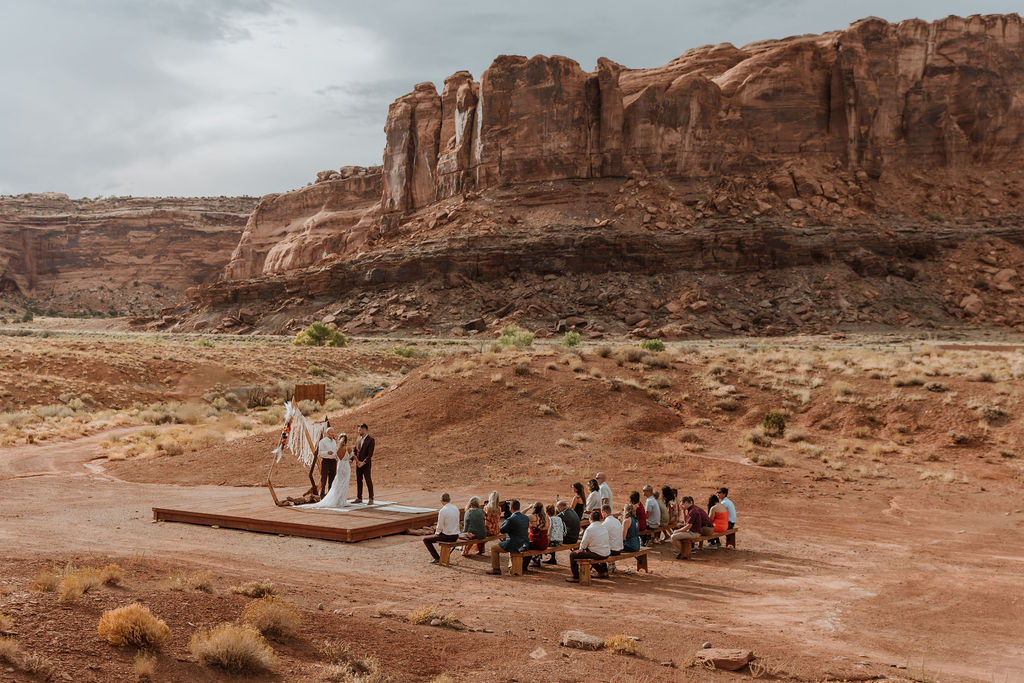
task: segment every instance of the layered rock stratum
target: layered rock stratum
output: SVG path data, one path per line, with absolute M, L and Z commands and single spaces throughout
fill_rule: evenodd
M 60 315 L 146 315 L 179 303 L 187 288 L 216 280 L 236 245 L 257 199 L 247 197 L 70 199 L 59 192 L 0 197 L 0 299 L 13 311 L 23 308 Z
M 317 318 L 356 332 L 476 333 L 511 322 L 549 332 L 576 327 L 595 335 L 624 332 L 669 338 L 734 332 L 772 333 L 872 326 L 1020 325 L 1024 320 L 1024 299 L 1017 292 L 1022 256 L 1024 102 L 1024 30 L 1017 14 L 892 23 L 869 17 L 839 31 L 733 46 L 725 43 L 692 49 L 662 67 L 635 70 L 602 58 L 589 73 L 565 56 L 499 56 L 478 80 L 463 70 L 446 79 L 441 90 L 424 82 L 390 105 L 382 168 L 322 172 L 308 188 L 264 198 L 251 217 L 220 282 L 196 288 L 179 312 L 179 329 L 292 331 Z

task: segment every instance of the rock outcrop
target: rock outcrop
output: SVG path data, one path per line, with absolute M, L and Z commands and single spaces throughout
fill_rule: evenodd
M 870 17 L 842 31 L 756 43 L 740 48 L 725 44 L 694 49 L 661 68 L 634 71 L 602 58 L 592 73 L 566 57 L 499 56 L 476 84 L 465 71 L 448 78 L 440 96 L 429 82 L 393 103 L 387 117 L 382 211 L 386 217 L 408 212 L 456 194 L 507 183 L 651 174 L 687 178 L 748 172 L 796 158 L 864 170 L 873 177 L 895 166 L 954 166 L 1009 163 L 1024 153 L 1024 101 L 1013 95 L 1024 89 L 1024 31 L 1018 15 L 951 17 L 931 24 L 915 19 L 894 24 Z
M 251 215 L 223 273 L 224 279 L 237 280 L 256 275 L 300 269 L 330 257 L 346 256 L 356 252 L 366 241 L 370 230 L 375 229 L 381 192 L 381 167 L 366 168 L 349 166 L 337 171 L 321 171 L 315 183 L 287 193 L 267 195 L 261 199 Z
M 533 328 L 676 338 L 727 333 L 771 334 L 859 326 L 954 326 L 963 322 L 1024 327 L 1024 297 L 1018 296 L 1017 274 L 1024 271 L 1024 172 L 1017 161 L 1024 149 L 1024 30 L 1017 14 L 892 23 L 869 17 L 841 31 L 735 46 L 724 44 L 697 48 L 661 67 L 636 71 L 602 58 L 590 73 L 569 58 L 501 56 L 476 80 L 465 70 L 448 77 L 440 94 L 427 82 L 392 103 L 385 123 L 386 142 L 380 174 L 324 171 L 310 188 L 263 198 L 221 282 L 195 289 L 180 329 L 293 331 L 312 320 L 325 320 L 355 332 L 412 331 L 475 334 L 514 320 Z
M 12 304 L 65 315 L 145 314 L 179 303 L 186 288 L 215 280 L 239 238 L 246 220 L 255 203 L 255 198 L 119 198 L 71 200 L 64 194 L 47 193 L 0 197 L 0 297 Z

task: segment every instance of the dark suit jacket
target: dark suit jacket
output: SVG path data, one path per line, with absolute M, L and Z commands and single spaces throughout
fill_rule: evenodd
M 557 515 L 562 519 L 566 528 L 563 539 L 563 544 L 571 544 L 575 543 L 579 540 L 580 526 L 580 518 L 572 508 L 568 508 Z
M 375 442 L 373 437 L 367 434 L 356 454 L 356 460 L 364 463 L 363 467 L 371 465 L 372 457 L 374 452 Z
M 529 546 L 529 518 L 521 512 L 517 511 L 504 521 L 500 527 L 500 531 L 506 534 L 506 539 L 498 544 L 505 550 L 509 552 L 518 552 Z

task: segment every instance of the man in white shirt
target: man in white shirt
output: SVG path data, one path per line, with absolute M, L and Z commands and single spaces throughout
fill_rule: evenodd
M 661 525 L 661 516 L 660 507 L 657 500 L 653 495 L 653 488 L 649 485 L 644 485 L 643 490 L 645 498 L 646 525 L 647 530 L 658 529 Z
M 606 476 L 604 472 L 597 472 L 595 479 L 598 481 L 602 505 L 607 505 L 614 509 L 612 497 L 612 492 L 610 486 L 606 480 Z
M 570 566 L 573 576 L 565 581 L 579 583 L 579 567 L 577 561 L 581 559 L 592 559 L 605 560 L 611 553 L 610 540 L 607 528 L 600 523 L 602 514 L 600 510 L 596 510 L 590 514 L 591 523 L 586 527 L 581 540 L 579 549 L 570 551 Z M 596 564 L 595 567 L 598 571 L 598 577 L 607 577 L 607 564 Z
M 338 463 L 338 445 L 333 428 L 328 427 L 324 437 L 319 441 L 317 449 L 317 454 L 321 461 L 320 496 L 322 498 L 326 495 L 334 481 L 336 475 Z
M 443 504 L 438 513 L 438 519 L 434 534 L 424 537 L 423 542 L 433 558 L 430 564 L 438 564 L 440 558 L 434 546 L 435 542 L 454 542 L 458 540 L 460 515 L 458 507 L 451 503 L 449 493 L 443 493 L 440 498 Z
M 623 524 L 613 515 L 611 506 L 605 504 L 602 509 L 603 515 L 602 525 L 608 530 L 610 545 L 610 555 L 613 556 L 621 554 L 623 547 Z

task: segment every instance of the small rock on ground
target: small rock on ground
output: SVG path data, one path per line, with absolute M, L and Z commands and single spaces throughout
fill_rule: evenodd
M 562 633 L 561 638 L 561 643 L 563 646 L 586 650 L 598 650 L 604 648 L 604 639 L 599 637 L 587 634 L 581 631 L 573 630 L 569 630 Z

